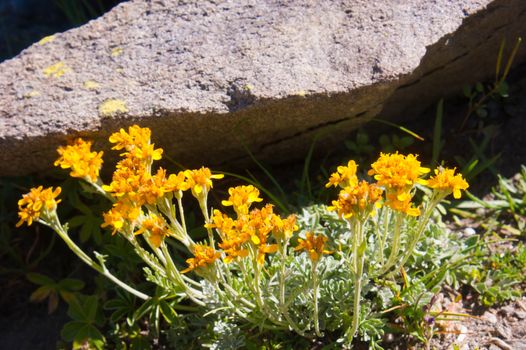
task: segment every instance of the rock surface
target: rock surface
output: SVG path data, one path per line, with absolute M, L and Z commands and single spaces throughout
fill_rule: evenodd
M 102 17 L 83 26 L 36 43 L 13 59 L 0 64 L 0 175 L 21 175 L 50 168 L 56 156 L 55 148 L 73 136 L 92 137 L 99 148 L 108 148 L 107 136 L 119 128 L 136 123 L 153 128 L 154 141 L 170 156 L 187 165 L 241 163 L 248 157 L 244 146 L 251 148 L 258 158 L 276 162 L 304 156 L 314 137 L 321 137 L 323 147 L 337 146 L 352 128 L 378 115 L 384 118 L 410 117 L 441 97 L 459 91 L 463 84 L 485 79 L 493 75 L 499 45 L 504 37 L 509 47 L 516 37 L 526 35 L 526 0 L 386 0 L 373 2 L 366 0 L 340 1 L 219 1 L 193 2 L 169 0 L 124 2 Z M 523 47 L 514 62 L 524 61 L 526 51 Z

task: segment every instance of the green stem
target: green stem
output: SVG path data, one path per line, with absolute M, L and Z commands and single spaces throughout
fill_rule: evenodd
M 392 243 L 391 251 L 386 264 L 382 268 L 379 274 L 380 276 L 390 270 L 392 266 L 394 266 L 398 258 L 400 246 L 401 237 L 402 215 L 404 215 L 396 211 L 395 216 L 395 225 Z
M 313 286 L 313 315 L 314 325 L 316 336 L 321 337 L 322 337 L 322 335 L 319 328 L 319 321 L 318 298 L 318 287 L 317 264 L 317 260 L 315 263 L 313 260 L 312 264 L 312 268 L 311 275 Z
M 38 220 L 42 223 L 52 228 L 63 240 L 70 249 L 72 251 L 85 263 L 98 272 L 125 290 L 143 300 L 146 300 L 150 298 L 149 296 L 135 289 L 111 274 L 103 264 L 99 265 L 93 260 L 79 247 L 73 242 L 69 236 L 60 223 L 57 216 L 56 218 L 56 211 L 51 223 L 42 220 Z
M 210 223 L 210 219 L 207 204 L 207 193 L 205 190 L 200 197 L 198 199 L 199 205 L 204 217 L 207 224 Z M 213 232 L 211 228 L 207 227 L 208 239 L 209 237 L 209 243 L 211 247 L 215 247 L 214 237 L 213 236 Z
M 401 261 L 399 267 L 403 267 L 409 258 L 414 252 L 416 245 L 419 241 L 423 232 L 424 232 L 428 222 L 436 206 L 441 200 L 444 197 L 437 197 L 435 198 L 431 198 L 429 204 L 428 209 L 427 207 L 424 214 L 421 218 L 418 225 L 417 230 L 405 252 Z
M 359 326 L 360 316 L 361 295 L 363 272 L 365 257 L 365 247 L 366 241 L 364 240 L 362 223 L 358 220 L 356 220 L 355 227 L 355 238 L 353 243 L 359 247 L 356 249 L 357 255 L 353 256 L 354 264 L 356 266 L 355 281 L 354 289 L 353 312 L 352 324 L 351 329 L 347 336 L 351 342 L 357 332 Z

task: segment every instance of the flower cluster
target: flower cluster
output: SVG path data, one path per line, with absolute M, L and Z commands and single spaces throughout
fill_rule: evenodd
M 429 178 L 427 185 L 431 188 L 441 193 L 441 195 L 446 196 L 452 193 L 455 199 L 459 199 L 461 196 L 461 190 L 466 190 L 469 186 L 467 182 L 463 178 L 460 174 L 455 174 L 455 169 L 451 169 L 439 167 L 439 168 L 434 170 L 435 175 Z
M 377 161 L 372 164 L 368 174 L 374 177 L 378 185 L 386 189 L 386 200 L 385 204 L 394 210 L 399 211 L 411 216 L 416 216 L 420 215 L 420 210 L 412 206 L 413 189 L 415 184 L 426 185 L 426 181 L 420 177 L 429 172 L 429 168 L 421 167 L 420 161 L 418 161 L 416 155 L 410 154 L 406 156 L 397 152 L 393 154 L 381 154 Z
M 209 246 L 202 244 L 198 244 L 194 246 L 194 252 L 193 250 L 194 257 L 186 260 L 188 267 L 180 272 L 182 273 L 186 273 L 195 269 L 200 268 L 207 267 L 213 264 L 215 260 L 216 260 L 220 257 L 220 253 L 213 248 Z
M 363 180 L 355 186 L 348 186 L 343 188 L 338 195 L 338 199 L 332 202 L 332 206 L 329 207 L 329 210 L 336 211 L 340 217 L 347 219 L 353 216 L 366 216 L 374 213 L 375 208 L 381 207 L 380 201 L 383 190 L 374 184 L 370 184 Z
M 57 150 L 60 156 L 54 163 L 55 166 L 59 166 L 64 169 L 71 168 L 70 176 L 84 179 L 89 182 L 97 182 L 98 176 L 103 163 L 102 157 L 103 155 L 103 151 L 97 152 L 91 151 L 92 142 L 77 138 L 70 145 L 64 146 L 60 146 Z
M 337 212 L 341 217 L 348 218 L 365 213 L 369 214 L 374 213 L 374 208 L 381 206 L 382 192 L 385 192 L 384 204 L 394 210 L 410 216 L 420 216 L 420 209 L 414 206 L 412 201 L 416 184 L 427 186 L 438 192 L 442 198 L 452 193 L 456 199 L 460 198 L 461 190 L 466 190 L 469 186 L 460 174 L 455 174 L 455 169 L 439 168 L 434 171 L 435 175 L 426 180 L 422 176 L 430 172 L 430 168 L 422 167 L 415 154 L 402 155 L 397 152 L 393 154 L 381 153 L 379 158 L 372 164 L 368 174 L 376 180 L 376 184 L 370 184 L 365 181 L 358 182 L 356 174 L 357 167 L 353 160 L 349 161 L 347 166 L 339 166 L 336 172 L 331 175 L 326 187 L 339 186 L 343 188 L 340 192 L 337 200 L 333 201 L 329 209 Z
M 154 206 L 164 199 L 169 199 L 173 197 L 180 199 L 183 191 L 191 189 L 195 196 L 207 191 L 212 187 L 212 178 L 222 178 L 222 175 L 212 175 L 210 170 L 204 167 L 194 170 L 181 171 L 176 174 L 167 174 L 166 169 L 160 168 L 153 174 L 151 170 L 153 161 L 160 160 L 164 151 L 160 148 L 155 148 L 150 139 L 151 133 L 150 129 L 132 125 L 126 132 L 123 128 L 110 136 L 109 141 L 114 144 L 113 149 L 126 151 L 121 154 L 124 158 L 118 162 L 110 184 L 101 187 L 115 199 L 112 209 L 104 214 L 104 220 L 103 227 L 111 227 L 114 235 L 117 232 L 131 232 L 143 213 L 141 207 L 146 206 Z M 165 223 L 160 223 L 161 216 L 154 214 L 141 221 L 142 227 L 137 233 L 149 232 L 148 238 L 154 246 L 159 247 L 163 238 L 169 235 Z
M 20 219 L 16 226 L 19 227 L 26 221 L 29 227 L 34 221 L 39 219 L 42 215 L 46 215 L 54 211 L 61 200 L 55 200 L 61 192 L 61 188 L 57 187 L 54 191 L 52 187 L 44 189 L 42 185 L 37 188 L 32 188 L 29 193 L 23 195 L 22 199 L 18 200 L 19 214 Z
M 224 262 L 229 263 L 238 258 L 245 258 L 252 250 L 260 266 L 264 263 L 266 254 L 275 253 L 278 248 L 277 244 L 268 242 L 271 236 L 278 242 L 289 239 L 294 231 L 298 229 L 296 223 L 295 216 L 292 215 L 284 219 L 274 213 L 272 205 L 268 204 L 262 208 L 249 210 L 252 203 L 263 201 L 259 196 L 259 190 L 252 186 L 240 186 L 228 189 L 230 196 L 228 200 L 222 202 L 224 206 L 232 206 L 238 216 L 234 219 L 218 210 L 214 210 L 211 222 L 207 224 L 207 228 L 215 228 L 221 238 L 221 242 L 217 245 L 225 252 Z
M 325 245 L 328 239 L 325 235 L 316 235 L 311 232 L 306 232 L 306 239 L 298 238 L 298 245 L 294 249 L 295 251 L 299 251 L 303 250 L 307 252 L 312 262 L 317 262 L 323 254 L 331 254 L 331 251 L 325 249 Z

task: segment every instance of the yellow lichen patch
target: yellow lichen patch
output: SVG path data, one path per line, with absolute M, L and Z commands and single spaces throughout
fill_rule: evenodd
M 33 90 L 29 92 L 28 92 L 23 95 L 24 98 L 28 98 L 37 97 L 41 95 L 41 93 L 39 91 Z
M 57 63 L 47 67 L 47 68 L 43 69 L 43 74 L 47 77 L 51 77 L 58 78 L 60 77 L 71 70 L 71 69 L 64 64 L 65 63 L 61 61 L 57 62 Z
M 103 102 L 99 107 L 99 114 L 104 117 L 110 116 L 121 113 L 125 113 L 128 112 L 128 109 L 125 102 L 121 100 L 117 99 L 108 99 Z
M 99 88 L 100 86 L 100 84 L 95 81 L 91 80 L 88 80 L 83 83 L 84 88 L 88 90 L 95 90 Z
M 116 57 L 122 54 L 123 50 L 121 47 L 116 47 L 111 50 L 111 55 L 112 57 Z
M 296 92 L 296 95 L 300 97 L 305 97 L 306 95 L 306 91 L 302 90 L 298 90 L 300 91 Z
M 41 44 L 41 46 L 54 40 L 56 36 L 54 35 L 51 35 L 47 36 L 41 39 L 38 43 L 40 46 Z

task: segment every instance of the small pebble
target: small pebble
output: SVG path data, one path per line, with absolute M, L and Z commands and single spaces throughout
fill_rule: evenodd
M 512 332 L 510 328 L 505 326 L 501 324 L 497 324 L 499 325 L 496 325 L 495 330 L 496 335 L 497 335 L 505 339 L 511 339 L 512 337 Z
M 476 234 L 476 232 L 473 228 L 469 227 L 468 227 L 464 229 L 464 235 L 467 236 L 471 236 Z
M 513 350 L 512 347 L 502 340 L 498 338 L 491 338 L 490 341 L 492 345 L 496 345 L 499 349 L 506 350 Z M 491 345 L 490 348 L 491 349 L 492 349 Z
M 497 322 L 498 320 L 496 315 L 490 312 L 486 311 L 483 315 L 482 318 L 492 324 L 498 323 Z

